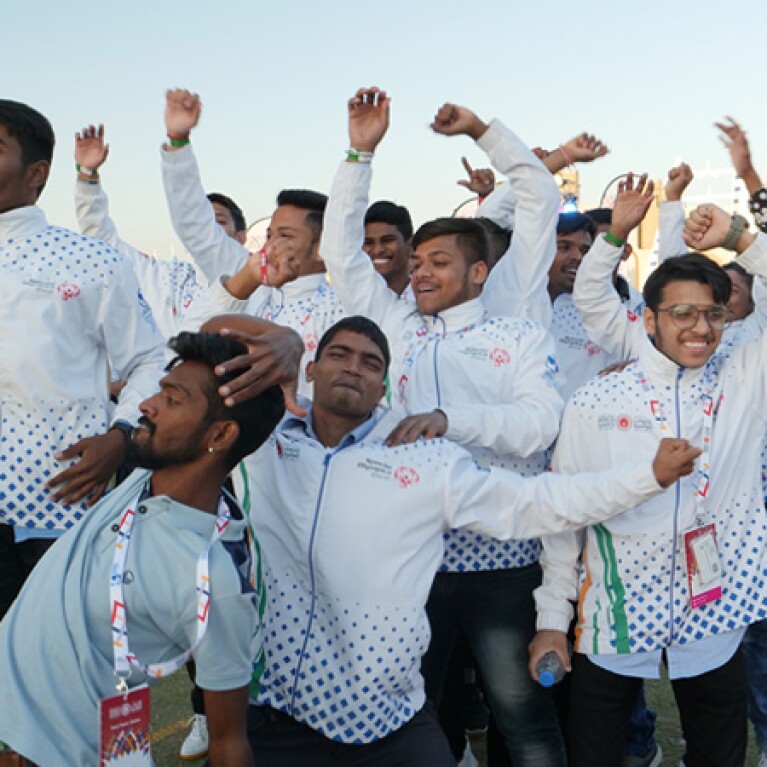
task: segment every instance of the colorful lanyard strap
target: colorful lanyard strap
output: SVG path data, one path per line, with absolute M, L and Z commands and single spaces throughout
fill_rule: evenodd
M 703 382 L 702 407 L 703 422 L 702 433 L 702 452 L 698 460 L 698 465 L 695 494 L 696 522 L 698 526 L 703 526 L 706 516 L 705 503 L 710 487 L 710 461 L 713 426 L 718 407 L 716 400 L 717 385 L 709 379 L 712 377 L 705 373 Z M 662 437 L 672 436 L 660 397 L 637 363 L 634 374 L 648 397 L 649 406 Z
M 128 693 L 127 681 L 133 667 L 146 675 L 155 678 L 168 676 L 176 671 L 190 659 L 203 637 L 207 628 L 210 598 L 209 557 L 210 549 L 221 537 L 228 526 L 231 518 L 229 510 L 223 498 L 220 499 L 214 529 L 207 545 L 198 557 L 196 571 L 197 629 L 195 643 L 189 650 L 167 661 L 151 664 L 144 664 L 129 649 L 126 609 L 122 585 L 127 552 L 135 519 L 135 508 L 147 492 L 148 486 L 125 508 L 120 520 L 109 587 L 115 673 L 119 679 L 117 690 L 121 693 Z

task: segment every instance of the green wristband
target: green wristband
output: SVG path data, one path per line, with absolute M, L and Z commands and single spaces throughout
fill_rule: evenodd
M 190 143 L 189 137 L 174 137 L 168 136 L 170 146 L 176 148 L 180 148 L 185 146 Z
M 605 241 L 612 245 L 616 247 L 623 247 L 627 241 L 617 238 L 613 233 L 608 230 L 604 233 L 604 237 Z

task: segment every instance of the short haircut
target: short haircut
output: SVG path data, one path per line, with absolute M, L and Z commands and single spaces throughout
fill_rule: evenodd
M 339 332 L 346 331 L 365 336 L 378 346 L 384 359 L 385 365 L 385 372 L 388 371 L 391 359 L 390 349 L 387 338 L 379 326 L 373 321 L 359 314 L 343 318 L 330 327 L 323 335 L 317 347 L 315 355 L 315 362 L 320 359 L 325 349 Z
M 407 242 L 413 237 L 413 226 L 411 217 L 409 211 L 404 206 L 398 205 L 390 201 L 377 201 L 370 206 L 365 214 L 364 223 L 366 225 L 372 223 L 383 223 L 395 226 L 402 236 L 404 241 Z
M 277 197 L 277 207 L 289 205 L 307 211 L 306 222 L 314 232 L 314 239 L 319 239 L 323 226 L 324 213 L 328 199 L 326 195 L 310 190 L 301 190 L 289 189 L 280 191 Z
M 43 161 L 50 165 L 52 161 L 55 139 L 53 128 L 47 118 L 32 108 L 23 103 L 10 100 L 0 99 L 0 125 L 4 126 L 10 135 L 17 139 L 20 145 L 22 166 L 26 168 L 31 164 L 39 161 Z M 38 194 L 42 192 L 45 184 L 41 184 Z
M 753 288 L 753 284 L 754 276 L 745 269 L 741 264 L 734 261 L 730 261 L 722 266 L 725 271 L 732 271 L 737 273 L 743 277 L 746 281 L 746 282 L 750 292 Z
M 451 235 L 457 235 L 457 244 L 469 265 L 479 262 L 488 263 L 489 248 L 488 239 L 482 226 L 473 219 L 465 218 L 438 218 L 422 225 L 415 233 L 412 243 L 414 249 L 422 244 L 440 236 Z
M 596 235 L 596 227 L 592 219 L 580 212 L 574 211 L 560 214 L 558 219 L 556 235 L 566 235 L 581 231 L 587 232 L 593 240 Z
M 607 225 L 607 226 L 611 225 L 612 219 L 612 208 L 595 208 L 585 212 L 585 215 L 594 222 L 595 227 Z
M 731 291 L 731 281 L 724 269 L 711 259 L 699 253 L 691 253 L 668 258 L 650 275 L 645 284 L 643 294 L 646 306 L 656 313 L 660 304 L 665 286 L 672 282 L 695 282 L 710 286 L 713 294 L 714 302 L 723 305 L 729 300 Z
M 258 449 L 270 435 L 284 414 L 284 397 L 280 386 L 272 386 L 258 396 L 231 407 L 226 406 L 218 391 L 219 387 L 240 375 L 242 371 L 233 371 L 224 376 L 215 376 L 214 371 L 215 367 L 233 358 L 248 353 L 245 345 L 233 339 L 214 333 L 197 333 L 181 332 L 167 343 L 176 356 L 168 365 L 168 371 L 182 362 L 199 361 L 210 368 L 210 380 L 205 390 L 208 406 L 205 420 L 206 424 L 221 421 L 233 420 L 239 425 L 239 435 L 226 456 L 227 468 L 231 469 L 243 458 Z
M 246 220 L 241 209 L 233 199 L 221 193 L 213 192 L 206 195 L 211 204 L 216 203 L 226 208 L 231 214 L 234 224 L 236 233 L 247 229 Z
M 495 257 L 496 261 L 507 251 L 511 243 L 512 231 L 509 229 L 505 229 L 491 219 L 484 217 L 475 217 L 474 220 L 483 227 L 487 237 L 491 252 Z

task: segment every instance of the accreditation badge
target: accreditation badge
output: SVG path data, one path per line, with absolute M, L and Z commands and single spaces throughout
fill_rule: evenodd
M 722 571 L 715 530 L 715 525 L 712 523 L 687 531 L 684 535 L 685 554 L 689 588 L 691 608 L 696 608 L 720 599 L 722 595 Z
M 150 744 L 150 691 L 148 685 L 144 684 L 131 690 L 100 701 L 99 706 L 100 733 L 99 744 L 99 767 L 151 767 Z

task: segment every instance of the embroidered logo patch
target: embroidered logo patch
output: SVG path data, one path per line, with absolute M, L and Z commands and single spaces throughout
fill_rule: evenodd
M 76 285 L 68 282 L 64 282 L 57 286 L 57 291 L 64 301 L 66 301 L 78 297 L 80 294 L 80 288 Z
M 496 368 L 510 363 L 511 357 L 509 353 L 506 349 L 499 348 L 495 348 L 490 352 L 489 357 Z
M 619 415 L 616 422 L 619 430 L 626 431 L 632 427 L 633 423 L 632 419 L 627 415 Z
M 420 478 L 415 469 L 409 467 L 401 466 L 394 471 L 394 477 L 400 487 L 405 489 L 418 483 Z
M 592 340 L 587 340 L 584 345 L 584 349 L 585 349 L 589 357 L 595 356 L 601 353 L 602 349 L 596 344 Z

